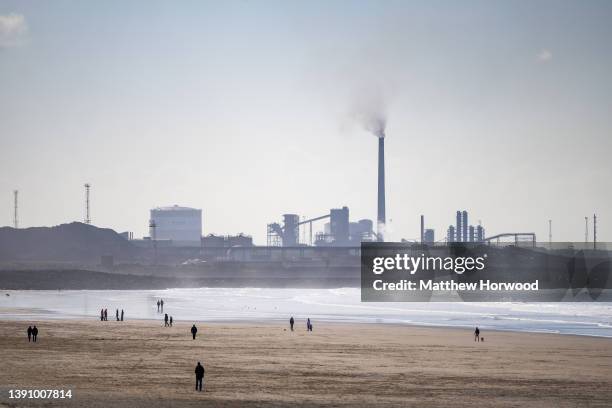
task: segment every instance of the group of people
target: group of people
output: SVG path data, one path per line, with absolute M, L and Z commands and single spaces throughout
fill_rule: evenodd
M 100 314 L 100 320 L 103 321 L 108 321 L 108 312 L 106 308 L 102 308 Z M 120 313 L 119 314 L 119 309 L 116 309 L 116 321 L 124 321 L 124 311 L 122 308 Z
M 164 323 L 165 327 L 172 327 L 173 323 L 173 317 L 168 315 L 167 312 L 164 317 Z
M 28 342 L 33 341 L 33 342 L 37 342 L 38 329 L 35 324 L 32 328 L 32 326 L 29 326 L 27 330 Z
M 313 327 L 310 318 L 308 318 L 306 323 L 307 329 L 307 331 L 311 332 L 313 331 Z M 290 326 L 290 330 L 294 332 L 294 328 L 295 320 L 293 316 L 291 316 L 289 320 Z
M 163 313 L 164 302 L 163 299 L 159 299 L 157 302 L 157 312 L 159 313 Z

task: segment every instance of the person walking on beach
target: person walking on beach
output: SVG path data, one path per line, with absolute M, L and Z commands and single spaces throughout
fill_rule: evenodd
M 167 313 L 166 315 L 165 313 L 164 323 L 165 321 L 165 327 L 168 327 L 169 318 Z
M 474 332 L 475 337 L 474 340 L 475 342 L 479 342 L 480 340 L 480 331 L 478 327 L 477 326 Z
M 292 316 L 289 321 L 290 325 L 291 332 L 292 331 L 295 329 L 293 327 L 295 322 L 293 316 Z
M 197 328 L 195 324 L 194 323 L 191 329 L 191 333 L 192 333 L 193 340 L 195 340 L 197 331 Z
M 108 319 L 108 313 L 106 307 L 104 310 L 104 320 L 107 321 Z
M 172 327 L 173 323 L 173 318 L 174 317 L 170 316 L 169 323 L 170 327 Z
M 195 367 L 196 385 L 196 391 L 202 391 L 202 385 L 204 377 L 205 371 L 203 366 L 198 361 L 196 368 Z
M 162 314 L 163 312 L 164 302 L 162 298 L 160 301 L 161 309 Z
M 32 326 L 29 326 L 27 330 L 28 342 L 32 341 L 31 340 L 32 334 Z
M 312 325 L 310 320 L 308 317 L 307 322 L 307 331 L 312 331 Z
M 37 341 L 38 330 L 35 324 L 33 328 L 32 327 L 32 332 L 33 342 L 37 342 Z
M 116 321 L 119 321 L 119 311 L 120 310 L 116 309 Z
M 121 319 L 120 317 L 121 321 L 124 321 L 124 311 L 122 308 L 121 313 Z
M 104 309 L 101 309 L 100 320 L 103 321 L 104 321 Z
M 159 314 L 160 310 L 160 300 L 158 300 L 157 303 L 157 311 Z

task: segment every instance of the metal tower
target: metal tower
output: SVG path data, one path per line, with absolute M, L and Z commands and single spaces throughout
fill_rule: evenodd
M 596 250 L 597 240 L 597 234 L 596 225 L 597 219 L 596 214 L 593 214 L 593 249 Z
M 425 228 L 424 221 L 424 215 L 421 215 L 420 218 L 420 243 L 423 244 L 424 242 L 424 232 Z
M 84 219 L 85 224 L 91 224 L 90 213 L 90 189 L 91 185 L 88 183 L 84 184 L 84 185 L 86 192 L 86 212 L 85 221 Z
M 18 190 L 15 190 L 13 191 L 14 195 L 14 209 L 13 220 L 14 228 L 17 229 L 19 224 L 18 221 Z
M 155 221 L 156 220 L 152 219 L 149 221 L 150 237 L 152 241 L 154 252 L 154 264 L 157 264 L 157 247 L 156 230 L 157 226 Z

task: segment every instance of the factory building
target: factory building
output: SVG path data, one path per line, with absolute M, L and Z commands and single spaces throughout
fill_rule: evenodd
M 251 236 L 240 234 L 233 236 L 229 235 L 225 236 L 210 234 L 202 238 L 202 248 L 214 248 L 239 247 L 249 247 L 253 246 L 253 240 Z
M 485 236 L 485 232 L 484 228 L 480 225 L 479 224 L 476 228 L 476 241 L 479 242 L 484 242 Z
M 340 246 L 347 245 L 349 241 L 349 208 L 345 206 L 339 209 L 330 209 L 330 234 L 332 238 L 333 243 Z
M 456 214 L 456 228 L 454 229 L 456 236 L 453 240 L 452 242 L 461 242 L 463 241 L 462 236 L 462 230 L 463 232 L 462 223 L 462 216 L 461 211 L 457 211 Z
M 420 219 L 420 243 L 425 244 L 431 244 L 435 243 L 435 234 L 433 229 L 429 229 L 425 228 L 425 216 L 421 214 Z
M 373 221 L 369 219 L 362 219 L 356 222 L 350 222 L 349 217 L 349 208 L 345 206 L 340 209 L 330 209 L 330 222 L 324 225 L 324 233 L 317 233 L 315 244 L 317 246 L 359 246 L 362 242 L 373 241 L 375 237 L 373 226 Z
M 477 226 L 469 225 L 468 218 L 468 212 L 464 210 L 456 212 L 456 226 L 450 225 L 447 232 L 447 242 L 463 242 L 480 243 L 485 241 L 485 229 L 480 225 Z
M 284 214 L 283 217 L 284 223 L 283 242 L 283 246 L 296 246 L 299 241 L 299 216 L 296 214 Z
M 166 240 L 171 241 L 172 246 L 200 246 L 202 233 L 202 210 L 175 205 L 167 207 L 160 207 L 150 210 L 150 234 L 151 238 L 157 241 L 162 241 Z
M 447 233 L 447 242 L 450 243 L 455 242 L 456 235 L 455 231 L 455 227 L 452 225 L 451 224 L 448 228 Z
M 465 209 L 462 213 L 462 217 L 461 223 L 462 231 L 461 235 L 462 237 L 461 241 L 463 242 L 467 242 L 469 238 L 468 235 L 468 224 L 469 226 L 468 219 L 468 213 Z
M 373 241 L 375 237 L 372 220 L 362 219 L 357 222 L 350 222 L 349 207 L 331 208 L 328 213 L 307 219 L 301 218 L 296 214 L 283 214 L 283 223 L 268 223 L 267 228 L 267 246 L 274 246 L 293 247 L 310 245 L 319 246 L 338 246 L 342 247 L 353 246 L 359 246 L 362 241 Z M 313 223 L 325 220 L 330 220 L 323 225 L 325 231 L 316 233 L 313 241 Z M 302 237 L 300 242 L 300 232 Z
M 433 244 L 435 241 L 435 234 L 434 229 L 425 229 L 424 232 L 424 237 L 423 242 L 427 244 Z
M 373 241 L 373 221 L 369 219 L 362 219 L 357 222 L 351 222 L 349 225 L 349 240 L 357 246 L 359 246 L 361 242 L 368 242 Z

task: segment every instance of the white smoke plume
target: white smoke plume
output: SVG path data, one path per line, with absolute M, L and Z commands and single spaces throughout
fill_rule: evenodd
M 353 116 L 362 127 L 367 131 L 380 138 L 384 138 L 386 135 L 385 133 L 387 121 L 387 108 L 386 99 L 382 87 L 379 86 L 361 90 L 354 98 Z
M 24 16 L 19 14 L 11 13 L 6 15 L 0 15 L 0 49 L 3 48 L 16 47 L 22 45 L 25 37 L 27 34 L 28 28 Z

